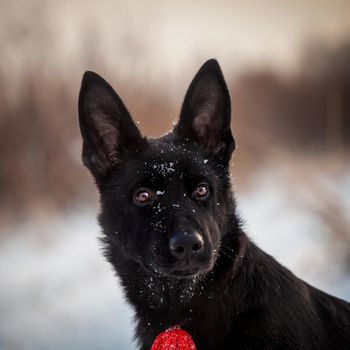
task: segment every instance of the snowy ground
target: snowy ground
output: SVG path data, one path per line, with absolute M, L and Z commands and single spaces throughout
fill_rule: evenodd
M 131 313 L 125 303 L 110 266 L 104 261 L 100 253 L 97 238 L 98 229 L 93 210 L 51 219 L 39 226 L 27 222 L 5 237 L 1 243 L 0 254 L 0 272 L 1 276 L 0 295 L 0 350 L 21 349 L 32 350 L 63 349 L 102 349 L 133 349 L 129 341 L 132 335 L 131 324 Z
M 129 350 L 136 348 L 132 341 L 132 312 L 123 299 L 121 291 L 110 267 L 102 258 L 97 240 L 99 230 L 95 220 L 96 208 L 91 208 L 82 211 L 47 219 L 39 224 L 32 222 L 21 223 L 1 236 L 0 245 L 0 350 L 52 350 L 65 349 L 76 350 L 80 349 L 89 350 Z M 277 184 L 272 181 L 259 185 L 249 194 L 240 199 L 240 211 L 245 219 L 247 231 L 258 244 L 297 274 L 309 282 L 337 296 L 350 300 L 350 276 L 345 276 L 340 266 L 330 260 L 322 235 L 318 234 L 318 224 L 311 216 L 292 205 L 288 205 Z M 342 188 L 349 198 L 349 180 Z

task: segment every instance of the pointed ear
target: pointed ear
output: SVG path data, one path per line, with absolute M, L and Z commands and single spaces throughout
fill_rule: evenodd
M 82 156 L 84 165 L 89 169 L 97 181 L 107 173 L 110 168 L 119 163 L 123 153 L 127 150 L 137 149 L 145 142 L 123 103 L 110 85 L 105 80 L 95 73 L 91 72 L 86 72 L 83 77 L 79 98 L 79 121 L 83 142 L 83 152 Z
M 200 69 L 191 83 L 185 97 L 180 116 L 180 120 L 174 131 L 176 135 L 185 140 L 192 140 L 205 149 L 209 154 L 229 160 L 231 154 L 235 147 L 235 143 L 230 129 L 231 115 L 231 105 L 229 93 L 222 73 L 219 65 L 216 60 L 212 59 L 206 62 Z

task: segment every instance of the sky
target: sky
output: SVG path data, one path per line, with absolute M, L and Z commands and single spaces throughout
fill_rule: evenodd
M 295 69 L 305 47 L 318 42 L 334 47 L 350 36 L 350 2 L 345 0 L 291 1 L 207 1 L 164 0 L 146 1 L 83 1 L 21 0 L 14 2 L 0 2 L 0 45 L 2 53 L 2 65 L 6 73 L 15 76 L 25 70 L 39 67 L 51 75 L 53 69 L 69 77 L 73 68 L 81 74 L 81 70 L 94 69 L 114 72 L 126 79 L 132 84 L 148 84 L 150 88 L 163 86 L 165 81 L 171 86 L 183 86 L 185 73 L 192 72 L 208 58 L 216 57 L 227 71 L 233 74 L 252 67 L 273 67 L 287 72 Z

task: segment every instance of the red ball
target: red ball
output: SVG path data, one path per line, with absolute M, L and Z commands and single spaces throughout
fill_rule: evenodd
M 197 350 L 191 336 L 185 331 L 179 328 L 170 328 L 165 331 L 159 334 L 156 338 L 152 346 L 151 350 Z

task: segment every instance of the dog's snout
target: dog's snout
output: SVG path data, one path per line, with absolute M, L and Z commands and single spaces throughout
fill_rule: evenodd
M 169 248 L 172 254 L 178 258 L 184 258 L 200 252 L 203 248 L 204 242 L 202 237 L 199 233 L 195 232 L 191 233 L 183 232 L 185 233 L 178 233 L 173 236 L 169 241 Z

